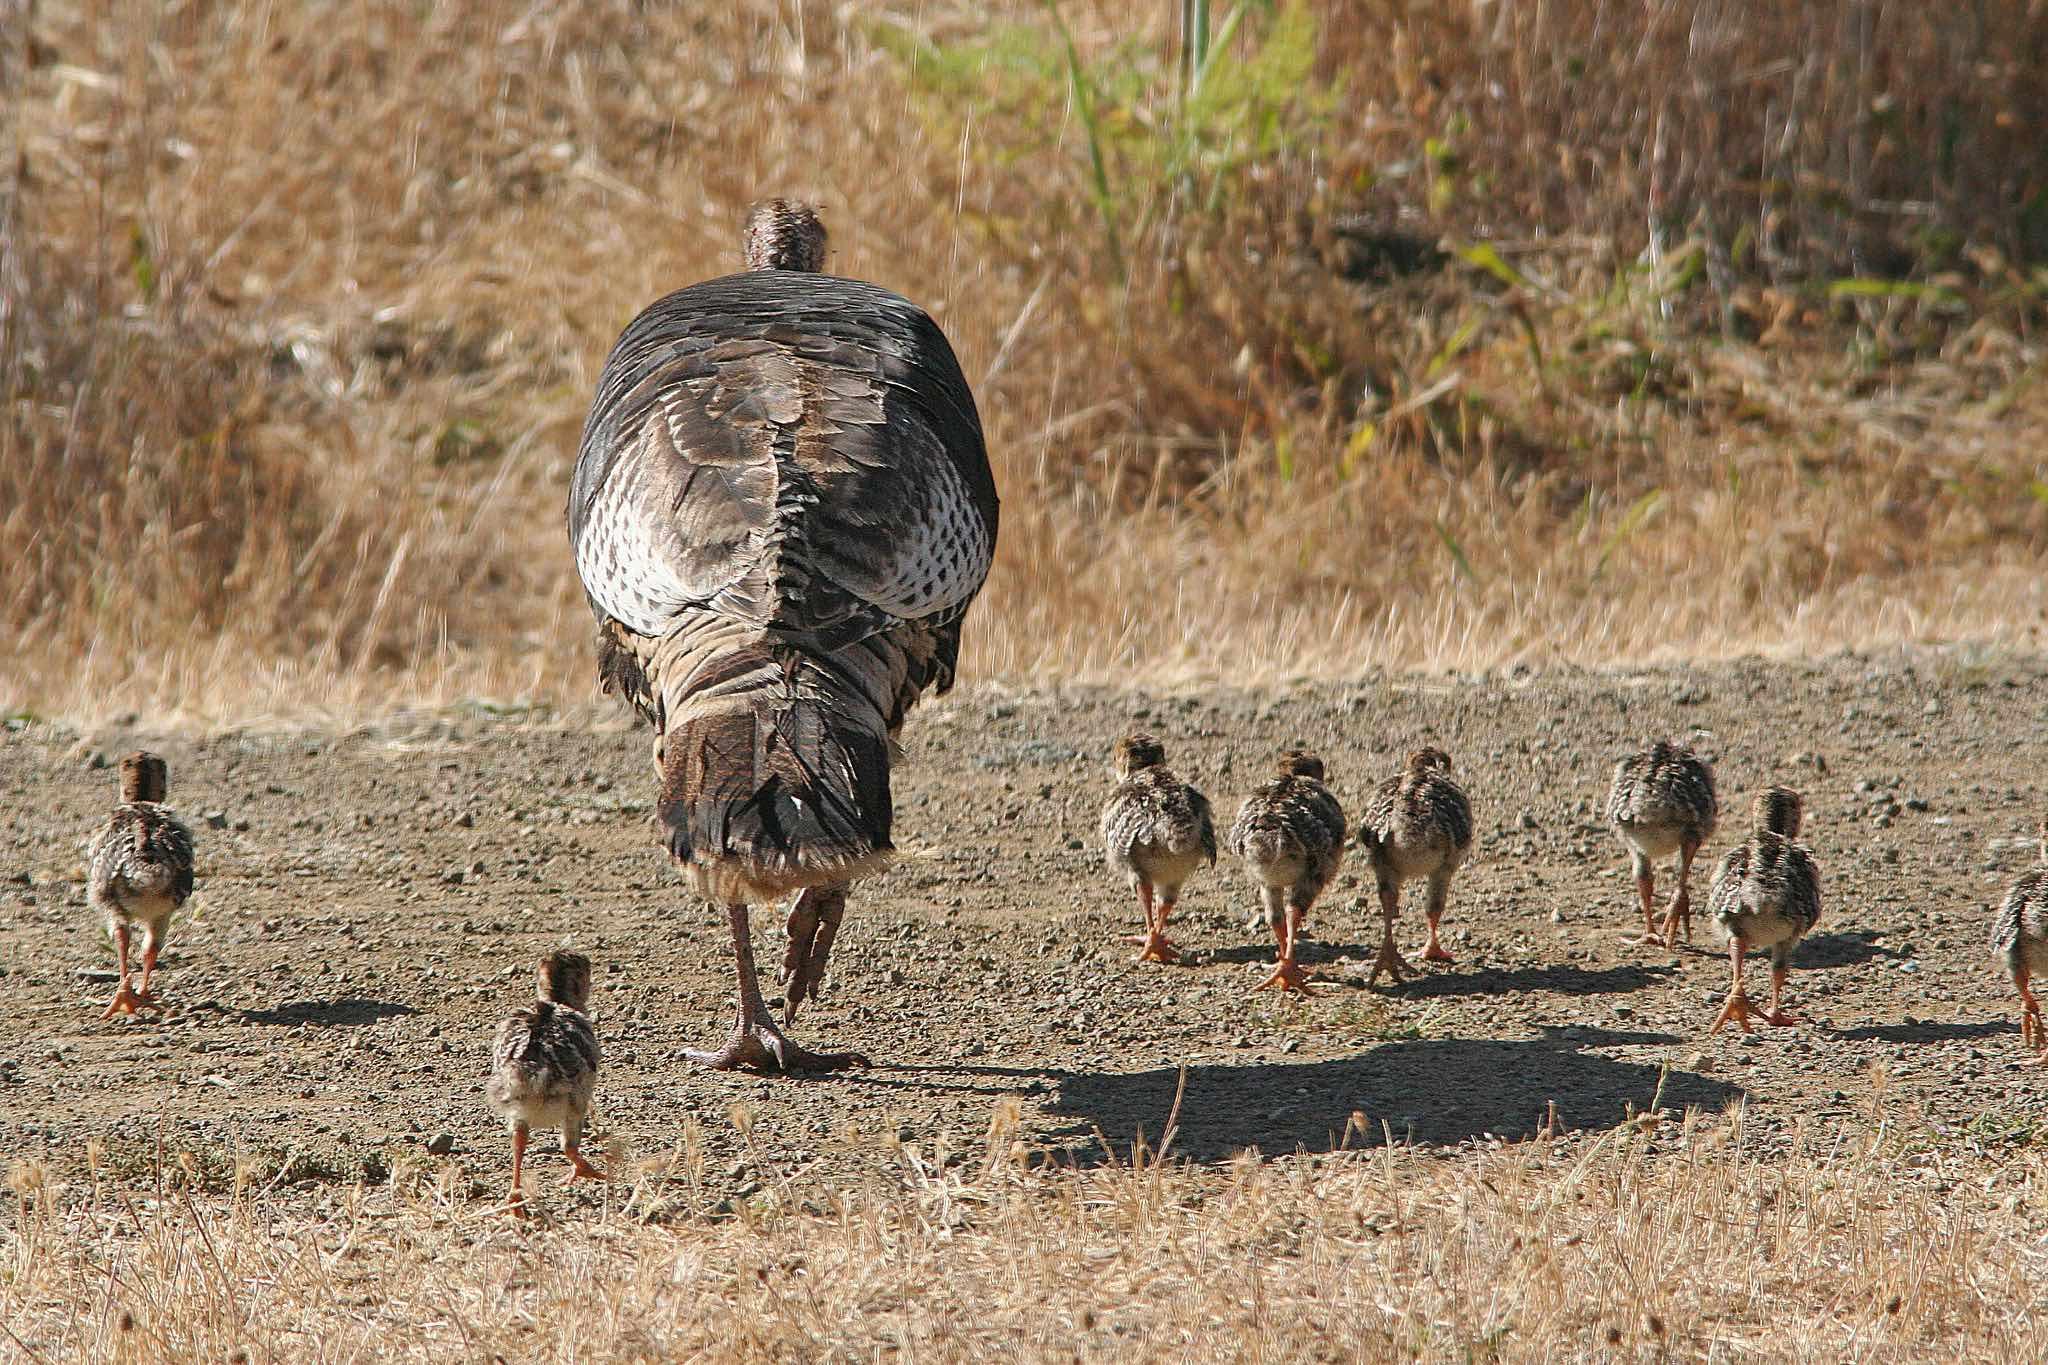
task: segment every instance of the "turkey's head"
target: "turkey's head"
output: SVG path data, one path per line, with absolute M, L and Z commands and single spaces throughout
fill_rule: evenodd
M 783 270 L 817 272 L 823 269 L 828 235 L 814 208 L 804 203 L 773 197 L 754 204 L 749 210 L 744 232 L 744 256 L 747 270 Z

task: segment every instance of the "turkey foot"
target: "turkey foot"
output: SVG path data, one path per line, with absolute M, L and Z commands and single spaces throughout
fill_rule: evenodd
M 750 935 L 748 907 L 741 901 L 727 906 L 734 947 L 738 992 L 735 1023 L 724 1047 L 715 1052 L 686 1049 L 686 1058 L 713 1069 L 726 1070 L 744 1067 L 784 1072 L 833 1070 L 870 1064 L 858 1053 L 813 1053 L 790 1041 L 772 1019 L 761 996 Z M 830 898 L 822 893 L 817 904 L 818 928 L 816 938 L 828 949 L 826 901 Z M 815 940 L 804 964 L 817 963 L 816 970 L 822 975 L 822 958 Z M 815 984 L 806 973 L 797 980 Z M 836 888 L 818 888 L 827 894 Z M 829 921 L 836 927 L 836 914 Z
M 1665 947 L 1675 949 L 1682 930 L 1684 940 L 1689 944 L 1693 942 L 1689 896 L 1682 885 L 1671 903 L 1663 926 L 1662 942 Z
M 1166 964 L 1178 964 L 1183 959 L 1177 946 L 1167 937 L 1165 930 L 1174 906 L 1173 901 L 1160 901 L 1148 911 L 1147 934 L 1140 940 L 1144 946 L 1135 960 L 1141 962 L 1154 962 Z
M 1739 986 L 1730 995 L 1709 1032 L 1710 1036 L 1717 1033 L 1732 1020 L 1746 1033 L 1753 1031 L 1749 1020 L 1753 1018 L 1775 1023 L 1778 1019 L 1758 1009 Z
M 1163 922 L 1150 933 L 1141 939 L 1134 936 L 1129 941 L 1141 942 L 1144 946 L 1134 960 L 1138 962 L 1153 962 L 1165 964 L 1178 964 L 1183 960 L 1179 949 L 1163 932 Z
M 1645 924 L 1642 934 L 1625 940 L 1632 944 L 1655 943 L 1661 945 L 1662 940 L 1654 910 L 1654 873 L 1646 870 L 1636 877 L 1636 887 Z
M 1382 970 L 1388 971 L 1393 984 L 1400 984 L 1406 977 L 1416 975 L 1416 969 L 1402 957 L 1395 945 L 1392 933 L 1390 928 L 1385 936 L 1368 978 L 1367 985 L 1373 984 Z
M 142 1007 L 153 1003 L 153 998 L 134 991 L 124 979 L 102 1016 L 102 1020 L 111 1019 L 118 1013 L 134 1014 Z
M 1284 993 L 1292 991 L 1305 995 L 1313 995 L 1309 985 L 1311 974 L 1290 958 L 1280 960 L 1271 974 L 1253 990 L 1256 991 L 1275 988 Z
M 865 1056 L 852 1052 L 813 1052 L 791 1042 L 764 1011 L 755 1020 L 737 1020 L 724 1047 L 717 1052 L 686 1050 L 687 1059 L 716 1070 L 731 1070 L 745 1067 L 766 1071 L 797 1072 L 826 1071 L 871 1065 Z
M 609 1181 L 609 1176 L 605 1171 L 593 1165 L 575 1148 L 569 1148 L 564 1152 L 572 1166 L 572 1171 L 565 1183 L 584 1179 L 602 1181 Z
M 1425 961 L 1452 963 L 1456 961 L 1441 944 L 1438 935 L 1438 924 L 1434 921 L 1430 922 L 1430 939 L 1423 955 Z

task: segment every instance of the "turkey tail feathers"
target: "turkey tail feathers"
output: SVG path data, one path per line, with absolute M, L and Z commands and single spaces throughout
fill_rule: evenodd
M 772 900 L 804 887 L 845 882 L 881 871 L 891 857 L 890 743 L 884 719 L 868 695 L 824 660 L 756 645 L 705 660 L 667 704 L 667 729 L 662 741 L 662 784 L 657 813 L 670 853 L 708 897 L 730 901 Z

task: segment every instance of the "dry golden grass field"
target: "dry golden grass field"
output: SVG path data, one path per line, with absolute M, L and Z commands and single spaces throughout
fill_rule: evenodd
M 2032 641 L 2042 619 L 2039 339 L 2048 203 L 2041 158 L 2043 22 L 2030 4 L 1997 0 L 1950 24 L 1906 3 L 1800 1 L 1756 16 L 1701 2 L 1456 6 L 1250 4 L 1191 97 L 1177 73 L 1176 4 L 656 5 L 8 3 L 0 180 L 0 707 L 59 714 L 139 712 L 207 720 L 476 697 L 556 704 L 588 697 L 587 630 L 560 523 L 568 469 L 602 356 L 630 315 L 664 290 L 733 268 L 743 205 L 770 190 L 815 197 L 835 233 L 831 268 L 905 290 L 942 320 L 976 388 L 1006 505 L 1000 558 L 968 642 L 973 675 L 1179 679 L 1698 656 L 1968 637 Z
M 1408 4 L 1390 0 L 611 3 L 0 0 L 0 880 L 0 1163 L 0 1360 L 1233 1359 L 2035 1360 L 2045 1355 L 2038 1090 L 1981 939 L 1988 902 L 2029 856 L 2047 529 L 2048 17 L 2033 0 Z M 531 947 L 602 921 L 634 990 L 681 898 L 645 828 L 645 739 L 594 702 L 589 620 L 561 523 L 576 442 L 607 347 L 641 305 L 736 265 L 744 206 L 770 192 L 814 199 L 833 233 L 829 267 L 909 294 L 946 328 L 975 391 L 1005 506 L 997 565 L 967 627 L 964 696 L 914 724 L 905 820 L 938 861 L 879 884 L 869 922 L 986 958 L 1044 953 L 1051 976 L 990 1007 L 1005 1022 L 1109 991 L 1147 1079 L 1082 1159 L 1048 1141 L 1040 1083 L 1115 1097 L 1125 1061 L 1063 1058 L 1064 1035 L 1014 1041 L 1038 1079 L 923 1080 L 899 1127 L 865 1091 L 643 1074 L 625 1180 L 522 1225 L 489 1212 L 495 1147 L 430 1158 L 404 1121 L 484 1128 L 467 1068 Z M 1087 847 L 1107 739 L 1142 718 L 1199 752 L 1221 806 L 1266 748 L 1304 734 L 1345 755 L 1352 798 L 1403 743 L 1434 736 L 1481 770 L 1478 949 L 1511 1010 L 1348 984 L 1311 1014 L 1247 1013 L 1233 986 L 1160 987 L 1073 938 L 1123 912 Z M 1740 792 L 1770 777 L 1820 788 L 1823 865 L 1852 868 L 1817 980 L 1865 983 L 1913 955 L 1853 938 L 1880 917 L 1929 960 L 1795 1042 L 1695 1052 L 1707 959 L 1642 974 L 1598 936 L 1626 880 L 1590 805 L 1619 743 L 1703 721 L 1727 739 Z M 202 828 L 202 911 L 172 971 L 227 998 L 292 946 L 306 976 L 184 1022 L 89 1027 L 99 960 L 73 847 L 108 799 L 91 755 L 143 740 L 173 753 L 172 800 L 246 808 L 253 830 Z M 452 1052 L 422 1109 L 368 1104 L 388 1156 L 340 1161 L 287 1102 L 159 1142 L 161 1110 L 249 1083 L 226 1059 L 276 1046 L 311 1077 L 429 1026 Z M 884 1031 L 942 1071 L 975 1012 L 945 958 L 881 957 L 855 901 L 844 972 L 946 994 L 953 1023 L 924 1040 L 907 1005 L 826 1019 Z M 614 1022 L 648 1067 L 709 1027 L 723 988 L 713 934 L 693 930 L 659 960 L 680 985 Z M 351 937 L 383 929 L 422 952 L 459 952 L 481 1015 L 344 977 Z M 1432 1077 L 1398 1048 L 1449 1039 L 1495 1070 L 1538 1064 L 1499 1112 L 1374 1089 Z M 1297 1066 L 1306 1098 L 1218 1117 L 1201 1083 L 1256 1089 Z M 505 866 L 520 868 L 517 943 L 468 929 Z M 1043 849 L 986 853 L 990 833 L 1054 803 Z M 1242 1039 L 1195 1083 L 1159 1156 L 1179 1062 Z M 379 880 L 304 906 L 291 889 L 375 864 Z M 838 1155 L 800 1178 L 777 1154 L 817 1139 Z M 1906 814 L 1869 799 L 1918 784 L 1936 804 Z M 546 770 L 547 799 L 478 801 Z M 983 763 L 950 738 L 973 730 L 1007 745 Z M 356 785 L 321 805 L 328 751 Z M 978 920 L 990 884 L 1034 886 Z M 1205 927 L 1230 941 L 1221 875 Z M 1341 910 L 1329 952 L 1362 934 Z

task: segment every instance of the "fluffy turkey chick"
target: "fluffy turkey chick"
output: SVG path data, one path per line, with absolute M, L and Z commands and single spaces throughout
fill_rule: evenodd
M 1607 801 L 1607 816 L 1630 854 L 1645 925 L 1644 942 L 1662 941 L 1666 947 L 1675 946 L 1680 929 L 1691 940 L 1689 881 L 1693 860 L 1716 826 L 1718 807 L 1712 767 L 1688 746 L 1660 739 L 1617 763 Z M 1660 935 L 1654 912 L 1654 861 L 1675 854 L 1679 860 L 1678 878 Z
M 491 1108 L 507 1121 L 514 1149 L 510 1203 L 522 1201 L 521 1170 L 531 1127 L 556 1127 L 562 1131 L 563 1149 L 573 1168 L 570 1178 L 605 1179 L 605 1173 L 588 1162 L 580 1152 L 581 1135 L 592 1102 L 600 1059 L 599 1044 L 586 1012 L 592 970 L 586 956 L 557 950 L 539 963 L 536 1002 L 503 1019 L 496 1033 L 487 1097 Z
M 1797 841 L 1804 806 L 1798 793 L 1776 785 L 1757 794 L 1752 805 L 1752 835 L 1725 855 L 1711 883 L 1709 905 L 1717 926 L 1729 938 L 1732 979 L 1730 996 L 1709 1032 L 1717 1032 L 1731 1020 L 1749 1032 L 1751 1016 L 1777 1026 L 1799 1022 L 1782 1010 L 1782 993 L 1792 953 L 1800 939 L 1817 924 L 1821 908 L 1818 870 L 1809 851 Z M 1768 1013 L 1756 1010 L 1743 989 L 1743 956 L 1750 947 L 1769 947 L 1772 959 L 1772 1002 Z
M 1239 809 L 1229 837 L 1229 848 L 1242 859 L 1260 891 L 1278 950 L 1275 971 L 1256 989 L 1307 990 L 1308 974 L 1296 962 L 1297 939 L 1303 919 L 1334 875 L 1343 856 L 1346 821 L 1340 805 L 1324 783 L 1325 767 L 1317 755 L 1296 749 L 1281 755 L 1277 774 L 1249 795 Z
M 114 939 L 118 957 L 119 985 L 102 1018 L 152 1003 L 151 980 L 171 916 L 191 894 L 194 882 L 194 842 L 189 830 L 164 803 L 167 789 L 167 764 L 154 753 L 138 751 L 123 758 L 120 768 L 120 801 L 92 841 L 88 874 L 88 905 L 101 916 Z M 131 934 L 138 924 L 143 930 L 143 961 L 139 992 L 129 988 Z
M 1451 880 L 1472 848 L 1474 827 L 1469 797 L 1451 775 L 1451 759 L 1441 748 L 1425 747 L 1410 754 L 1401 773 L 1378 786 L 1363 819 L 1360 840 L 1371 856 L 1383 918 L 1383 942 L 1367 983 L 1386 969 L 1396 982 L 1412 969 L 1396 950 L 1393 928 L 1402 882 L 1427 879 L 1429 940 L 1423 959 L 1448 963 L 1453 960 L 1440 943 L 1439 926 Z
M 1132 734 L 1118 741 L 1112 756 L 1119 783 L 1102 810 L 1100 825 L 1108 868 L 1124 874 L 1136 892 L 1146 931 L 1137 961 L 1178 962 L 1179 952 L 1166 935 L 1166 927 L 1184 881 L 1202 864 L 1215 865 L 1217 845 L 1210 803 L 1198 789 L 1177 777 L 1166 765 L 1163 744 L 1148 734 Z
M 2041 843 L 2040 862 L 2019 877 L 2010 888 L 1994 924 L 1992 950 L 2011 976 L 2021 1000 L 2023 1042 L 2048 1060 L 2048 1028 L 2044 1028 L 2040 1004 L 2030 988 L 2030 977 L 2048 971 L 2048 817 L 2044 817 L 2040 827 Z

